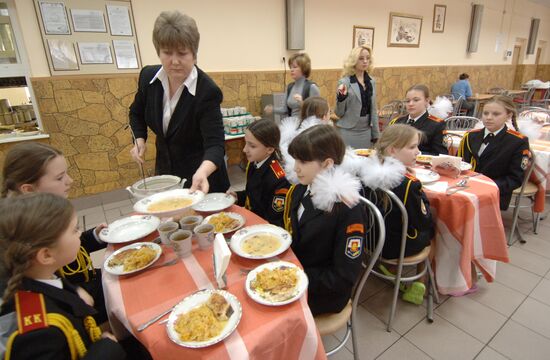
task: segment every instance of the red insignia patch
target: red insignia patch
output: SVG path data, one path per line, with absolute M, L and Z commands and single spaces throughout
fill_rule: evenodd
M 346 230 L 346 234 L 349 234 L 357 232 L 363 234 L 364 232 L 364 225 L 360 223 L 355 223 L 357 224 L 352 224 L 348 226 Z
M 18 291 L 15 296 L 16 309 L 19 333 L 21 334 L 38 329 L 48 327 L 45 304 L 42 294 L 25 291 Z
M 272 160 L 270 166 L 278 180 L 286 175 L 284 170 L 280 164 L 277 160 Z

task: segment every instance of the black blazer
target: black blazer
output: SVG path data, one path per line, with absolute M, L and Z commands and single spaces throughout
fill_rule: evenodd
M 125 359 L 125 352 L 119 344 L 109 339 L 101 339 L 92 344 L 83 322 L 86 316 L 95 314 L 95 310 L 89 306 L 76 294 L 75 289 L 71 284 L 64 280 L 62 289 L 24 277 L 21 289 L 43 294 L 46 313 L 57 313 L 66 317 L 83 340 L 87 352 L 83 359 Z M 69 348 L 65 335 L 57 327 L 52 326 L 30 331 L 16 337 L 12 346 L 11 359 L 23 359 L 43 360 L 50 359 L 71 359 Z M 7 315 L 16 311 L 14 302 L 10 301 L 3 306 L 1 316 Z
M 505 126 L 486 147 L 480 157 L 478 153 L 484 138 L 485 128 L 472 130 L 466 133 L 459 147 L 458 156 L 462 157 L 464 161 L 472 164 L 472 170 L 483 174 L 491 178 L 498 186 L 500 193 L 500 209 L 505 210 L 508 208 L 513 190 L 520 187 L 523 181 L 524 175 L 524 171 L 528 163 L 529 151 L 529 145 L 528 138 L 516 131 L 509 129 Z
M 350 299 L 352 290 L 357 280 L 361 270 L 362 250 L 365 243 L 365 230 L 366 212 L 363 206 L 358 205 L 350 209 L 341 203 L 336 204 L 331 214 L 317 209 L 305 211 L 299 221 L 297 215 L 300 204 L 307 189 L 305 185 L 298 185 L 289 191 L 287 198 L 286 206 L 290 206 L 289 212 L 292 236 L 292 249 L 301 263 L 309 279 L 308 294 L 308 303 L 313 315 L 325 313 L 336 313 L 342 310 Z
M 286 178 L 282 166 L 273 154 L 264 163 L 261 167 L 257 169 L 254 163 L 248 163 L 246 177 L 247 181 L 245 190 L 237 192 L 238 199 L 237 204 L 245 207 L 271 223 L 278 226 L 283 226 L 283 213 L 286 195 L 290 184 Z
M 220 105 L 223 99 L 222 92 L 209 76 L 197 67 L 198 73 L 196 92 L 194 97 L 184 88 L 173 114 L 166 135 L 164 135 L 162 121 L 164 91 L 160 80 L 156 80 L 150 85 L 151 80 L 160 69 L 160 65 L 143 67 L 139 77 L 138 89 L 133 103 L 130 107 L 130 124 L 136 137 L 147 139 L 148 126 L 156 135 L 156 175 L 169 174 L 188 179 L 186 186 L 190 186 L 193 175 L 204 160 L 210 160 L 217 166 L 217 170 L 208 177 L 211 192 L 225 192 L 229 187 L 229 181 L 224 161 L 225 143 L 223 125 Z
M 426 111 L 420 118 L 416 120 L 412 126 L 423 132 L 424 136 L 421 144 L 419 144 L 419 150 L 424 154 L 436 155 L 443 154 L 448 154 L 448 150 L 444 143 L 444 139 L 445 121 L 430 114 Z M 409 115 L 404 116 L 393 120 L 389 124 L 399 123 L 406 124 L 408 119 Z

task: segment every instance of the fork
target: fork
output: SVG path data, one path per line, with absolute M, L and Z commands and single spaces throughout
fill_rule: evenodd
M 160 264 L 152 266 L 148 269 L 152 269 L 166 266 L 170 266 L 176 264 L 178 262 L 179 258 L 175 258 L 167 262 Z

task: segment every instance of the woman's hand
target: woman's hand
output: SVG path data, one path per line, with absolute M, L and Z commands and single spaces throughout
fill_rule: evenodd
M 130 150 L 131 155 L 134 160 L 135 161 L 142 164 L 144 163 L 144 157 L 146 150 L 146 144 L 144 139 L 142 138 L 137 138 L 135 141 L 134 147 Z
M 301 104 L 303 101 L 302 95 L 298 94 L 295 94 L 293 97 L 295 101 L 296 101 Z
M 345 84 L 340 84 L 337 89 L 338 90 L 338 94 L 342 96 L 346 96 L 347 94 L 347 88 Z
M 105 223 L 100 223 L 94 230 L 94 234 L 96 239 L 99 239 L 99 235 L 102 229 L 106 228 L 108 225 Z
M 192 180 L 192 184 L 190 188 L 190 192 L 193 192 L 197 190 L 201 191 L 206 194 L 209 190 L 209 186 L 208 177 L 218 168 L 212 161 L 208 160 L 204 160 L 193 176 Z
M 236 192 L 234 191 L 228 190 L 227 189 L 226 194 L 230 195 L 235 198 L 236 201 L 238 197 Z
M 273 107 L 272 105 L 268 105 L 264 107 L 264 113 L 267 115 L 271 115 L 273 112 Z
M 92 307 L 94 306 L 94 301 L 91 295 L 85 290 L 81 287 L 77 287 L 76 290 L 77 293 L 80 298 L 88 305 Z

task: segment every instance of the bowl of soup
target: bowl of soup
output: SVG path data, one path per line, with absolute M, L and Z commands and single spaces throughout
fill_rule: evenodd
M 134 198 L 138 199 L 142 199 L 155 194 L 158 193 L 170 190 L 182 188 L 186 181 L 186 179 L 181 179 L 180 177 L 171 175 L 161 175 L 146 178 L 138 181 L 131 186 L 128 186 L 126 189 Z
M 152 195 L 141 200 L 134 204 L 134 210 L 139 213 L 154 215 L 160 217 L 171 217 L 182 213 L 189 208 L 203 199 L 204 193 L 200 191 L 195 191 L 191 193 L 188 189 L 174 189 Z

